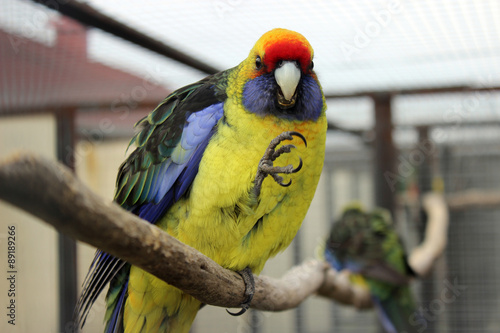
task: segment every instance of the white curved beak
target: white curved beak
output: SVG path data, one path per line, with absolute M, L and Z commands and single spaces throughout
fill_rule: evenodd
M 295 61 L 285 61 L 280 68 L 275 69 L 275 78 L 277 83 L 280 87 L 284 98 L 289 101 L 291 100 L 294 94 L 298 84 L 301 76 L 301 72 L 297 65 Z

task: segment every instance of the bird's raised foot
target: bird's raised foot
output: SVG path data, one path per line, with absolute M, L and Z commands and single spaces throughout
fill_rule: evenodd
M 239 316 L 245 313 L 248 309 L 253 298 L 255 291 L 255 283 L 253 275 L 251 269 L 247 267 L 243 270 L 237 272 L 242 278 L 245 284 L 245 292 L 246 300 L 240 305 L 241 309 L 238 313 L 233 313 L 226 309 L 229 314 L 233 316 Z
M 255 182 L 254 190 L 256 198 L 259 196 L 263 180 L 264 180 L 267 175 L 271 175 L 276 182 L 280 185 L 286 187 L 290 185 L 292 181 L 290 180 L 286 183 L 283 182 L 283 178 L 278 173 L 290 174 L 298 172 L 302 168 L 303 164 L 301 157 L 298 167 L 294 168 L 293 165 L 289 165 L 282 167 L 273 165 L 273 162 L 280 156 L 285 153 L 290 153 L 292 148 L 297 148 L 293 145 L 284 145 L 277 149 L 276 148 L 283 140 L 292 140 L 294 135 L 303 140 L 303 142 L 307 148 L 307 142 L 304 136 L 298 132 L 292 131 L 283 132 L 271 141 L 262 158 L 259 163 Z

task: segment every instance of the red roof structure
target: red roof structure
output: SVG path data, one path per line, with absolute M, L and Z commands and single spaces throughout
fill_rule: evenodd
M 111 116 L 123 114 L 124 110 L 135 111 L 142 105 L 147 107 L 139 113 L 148 112 L 168 94 L 168 90 L 164 87 L 137 76 L 92 61 L 87 58 L 87 28 L 64 16 L 53 23 L 58 31 L 53 47 L 0 30 L 0 59 L 2 74 L 0 82 L 0 114 L 12 114 L 42 112 L 52 112 L 63 109 L 82 110 L 98 109 L 109 112 Z

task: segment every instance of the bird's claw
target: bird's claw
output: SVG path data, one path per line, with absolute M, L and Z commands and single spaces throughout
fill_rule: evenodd
M 303 167 L 303 160 L 299 157 L 300 161 L 298 166 L 294 169 L 293 165 L 289 165 L 282 167 L 273 165 L 273 162 L 280 156 L 285 153 L 290 153 L 292 148 L 297 148 L 293 145 L 284 145 L 277 149 L 276 148 L 283 140 L 292 140 L 294 135 L 295 136 L 299 137 L 304 143 L 307 148 L 307 142 L 305 138 L 301 133 L 293 131 L 286 132 L 283 132 L 271 141 L 264 155 L 259 163 L 257 175 L 255 179 L 255 193 L 257 198 L 260 193 L 261 186 L 264 179 L 267 175 L 271 175 L 276 182 L 283 187 L 287 187 L 291 185 L 292 181 L 290 180 L 286 183 L 283 182 L 283 178 L 278 173 L 290 174 L 298 172 Z
M 299 165 L 291 171 L 293 172 L 291 173 L 295 173 L 301 170 L 303 165 L 302 157 L 301 159 L 299 156 Z
M 247 267 L 243 270 L 237 272 L 242 278 L 245 284 L 245 292 L 246 300 L 240 305 L 241 309 L 238 313 L 234 313 L 226 309 L 229 314 L 233 316 L 239 316 L 245 313 L 249 308 L 255 292 L 255 283 L 253 275 L 251 269 Z

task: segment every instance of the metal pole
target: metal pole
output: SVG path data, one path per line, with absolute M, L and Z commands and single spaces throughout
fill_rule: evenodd
M 59 332 L 75 332 L 72 321 L 73 317 L 73 311 L 76 304 L 77 295 L 76 258 L 76 242 L 63 234 L 59 234 L 58 240 L 59 266 Z M 75 144 L 75 109 L 65 109 L 56 113 L 57 131 L 57 154 L 58 160 L 69 168 L 74 172 L 75 168 L 75 158 L 74 154 Z
M 218 72 L 219 70 L 210 65 L 192 57 L 184 53 L 130 27 L 98 11 L 88 4 L 73 0 L 61 1 L 31 0 L 35 2 L 39 3 L 57 11 L 85 25 L 97 28 L 135 44 L 172 59 L 208 74 L 213 74 Z
M 392 177 L 396 176 L 396 149 L 394 145 L 392 133 L 393 129 L 391 103 L 391 95 L 387 94 L 376 94 L 372 95 L 375 105 L 375 129 L 374 152 L 375 171 L 374 175 L 375 193 L 375 204 L 380 207 L 387 209 L 394 213 L 395 198 L 394 200 L 395 191 L 388 181 L 388 177 Z
M 436 294 L 436 277 L 443 273 L 442 257 L 438 262 L 435 263 L 434 268 L 427 276 L 420 278 L 422 287 L 420 293 L 421 299 L 424 304 L 428 304 L 435 299 L 439 299 L 439 295 Z M 418 167 L 418 188 L 421 196 L 428 192 L 432 191 L 432 185 L 433 177 L 437 170 L 433 170 L 434 156 L 430 152 L 426 154 L 424 159 Z M 417 127 L 418 135 L 418 141 L 416 150 L 421 151 L 419 147 L 423 147 L 430 142 L 429 131 L 429 127 L 425 126 Z M 424 237 L 427 224 L 427 216 L 421 206 L 420 209 L 420 220 L 418 226 L 420 240 L 422 241 Z M 432 333 L 437 331 L 438 323 L 439 317 L 434 320 L 427 320 L 426 332 Z M 441 269 L 441 273 L 437 271 Z
M 303 249 L 302 230 L 299 230 L 296 235 L 293 242 L 293 260 L 295 266 L 301 263 L 303 259 L 302 253 Z M 302 333 L 306 332 L 304 325 L 304 317 L 305 313 L 303 304 L 299 304 L 294 310 L 295 314 L 295 333 Z

